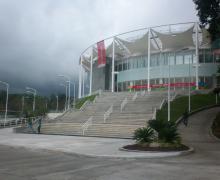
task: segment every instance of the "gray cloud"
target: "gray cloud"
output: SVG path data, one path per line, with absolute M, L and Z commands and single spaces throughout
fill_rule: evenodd
M 56 93 L 60 88 L 56 75 L 61 73 L 71 76 L 72 79 L 77 79 L 78 71 L 78 61 L 80 54 L 86 47 L 95 42 L 118 33 L 144 27 L 172 23 L 192 21 L 197 20 L 195 9 L 192 0 L 178 1 L 180 0 L 110 0 L 42 0 L 0 0 L 0 80 L 6 81 L 10 82 L 12 90 L 23 91 L 24 87 L 27 85 L 39 88 L 41 93 L 50 91 Z

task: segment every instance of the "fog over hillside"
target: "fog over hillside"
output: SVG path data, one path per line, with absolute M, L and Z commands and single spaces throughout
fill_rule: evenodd
M 57 78 L 57 74 L 62 74 L 70 76 L 72 81 L 75 81 L 78 85 L 78 65 L 80 53 L 87 47 L 93 43 L 112 35 L 123 32 L 139 28 L 164 24 L 192 21 L 197 21 L 195 8 L 192 0 L 178 1 L 180 0 L 160 0 L 156 1 L 150 0 L 91 0 L 66 0 L 64 1 L 58 0 L 0 0 L 0 80 L 5 81 L 10 83 L 10 92 L 23 92 L 26 85 L 38 89 L 39 93 L 44 94 L 64 92 L 64 88 L 59 85 L 61 81 Z M 0 88 L 5 89 L 1 84 Z

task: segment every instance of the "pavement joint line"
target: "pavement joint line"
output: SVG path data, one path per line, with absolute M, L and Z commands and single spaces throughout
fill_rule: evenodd
M 50 151 L 61 152 L 70 154 L 74 154 L 82 156 L 93 157 L 107 158 L 128 159 L 151 158 L 161 158 L 174 156 L 178 156 L 186 153 L 184 152 L 176 152 L 178 151 L 170 152 L 122 152 L 119 150 L 122 146 L 126 144 L 131 143 L 131 140 L 119 139 L 102 138 L 82 137 L 72 137 L 68 138 L 61 136 L 58 137 L 60 138 L 57 142 L 57 146 L 53 146 L 56 141 L 53 143 L 49 143 L 47 147 L 44 145 L 48 143 L 47 141 L 53 141 L 54 137 L 53 135 L 47 136 L 49 135 L 41 135 L 40 138 L 41 136 L 40 142 L 34 142 L 40 136 L 36 135 L 31 135 L 30 137 L 28 134 L 21 134 L 19 138 L 18 136 L 9 143 L 7 141 L 1 141 L 1 138 L 0 140 L 0 144 L 2 144 L 15 147 L 21 147 L 29 149 L 35 151 L 38 149 Z M 75 144 L 77 144 L 82 147 L 80 147 L 74 146 L 74 140 L 73 142 L 73 146 L 62 146 L 62 140 L 66 140 L 66 144 L 67 143 L 71 142 L 71 139 L 75 139 Z M 105 146 L 104 149 L 101 149 L 101 154 L 100 152 L 96 152 L 94 148 L 98 144 L 97 148 Z M 10 130 L 6 131 L 6 137 L 10 133 L 13 139 L 14 132 L 13 134 Z M 88 148 L 89 150 L 82 153 L 79 148 Z M 114 146 L 111 146 L 112 143 L 119 143 Z M 110 151 L 104 152 L 110 147 Z M 92 142 L 87 146 L 85 145 L 89 142 Z M 29 139 L 24 139 L 22 138 L 29 137 Z M 30 142 L 30 138 L 33 141 L 33 142 Z M 45 138 L 46 141 L 44 141 Z M 90 153 L 93 152 L 95 153 Z
M 160 158 L 171 157 L 171 153 L 163 152 L 146 153 L 140 152 L 137 153 L 133 152 L 122 152 L 118 150 L 125 145 L 133 142 L 133 140 L 120 139 L 112 138 L 102 138 L 82 137 L 70 136 L 66 137 L 62 136 L 44 135 L 40 136 L 36 134 L 15 134 L 12 132 L 12 128 L 8 129 L 9 128 L 0 130 L 0 144 L 7 145 L 15 147 L 21 147 L 28 148 L 34 150 L 39 150 L 39 149 L 51 151 L 60 152 L 77 155 L 91 157 L 110 158 L 125 159 L 156 158 Z M 177 153 L 177 151 L 172 153 L 172 156 L 177 156 L 182 153 Z M 210 132 L 210 127 L 208 127 L 208 128 Z M 207 131 L 208 135 L 210 133 Z

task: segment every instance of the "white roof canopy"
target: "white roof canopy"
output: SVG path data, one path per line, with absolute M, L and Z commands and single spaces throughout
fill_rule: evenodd
M 160 29 L 156 28 L 151 28 L 150 33 L 151 40 L 150 41 L 151 45 L 150 50 L 151 53 L 158 52 L 180 51 L 184 49 L 195 49 L 195 43 L 196 34 L 195 29 L 196 25 L 193 24 L 184 29 L 183 31 L 179 30 L 171 31 L 173 30 L 159 32 Z M 115 37 L 115 60 L 121 59 L 123 57 L 137 56 L 144 55 L 148 54 L 148 38 L 149 32 L 143 32 L 142 30 L 142 35 L 139 35 L 139 37 L 132 40 L 128 40 L 127 38 L 121 38 L 124 37 L 120 35 Z M 205 47 L 205 48 L 210 47 L 210 36 L 207 30 L 199 28 L 198 39 L 200 48 Z M 91 49 L 93 53 L 93 61 L 97 60 L 97 47 L 95 43 L 92 47 L 91 45 L 90 55 L 86 57 L 83 57 L 83 61 L 87 61 L 83 65 L 89 70 L 89 63 L 91 56 Z M 110 44 L 106 47 L 106 57 L 112 57 L 113 46 L 113 42 L 109 41 L 106 43 Z M 125 33 L 129 36 L 130 34 Z
M 154 30 L 151 31 L 157 36 L 157 38 L 161 41 L 162 45 L 162 51 L 173 51 L 182 49 L 187 48 L 193 47 L 195 46 L 193 40 L 193 28 L 195 27 L 191 27 L 191 28 L 183 32 L 173 33 L 165 34 L 158 32 Z

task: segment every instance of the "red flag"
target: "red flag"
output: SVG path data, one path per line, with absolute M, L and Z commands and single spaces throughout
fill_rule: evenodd
M 98 55 L 98 68 L 103 67 L 105 66 L 106 62 L 106 53 L 104 41 L 105 40 L 101 41 L 97 43 Z

